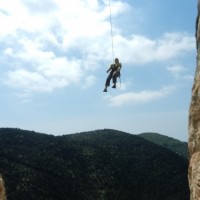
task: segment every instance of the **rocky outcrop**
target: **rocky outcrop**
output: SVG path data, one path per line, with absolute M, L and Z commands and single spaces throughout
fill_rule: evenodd
M 6 200 L 6 194 L 5 190 L 4 183 L 2 176 L 0 174 L 0 200 Z
M 200 13 L 200 0 L 198 0 L 198 13 L 196 21 L 196 34 L 197 56 L 197 63 L 193 86 L 192 91 L 192 95 L 189 112 L 189 139 L 188 144 L 190 157 L 190 161 L 188 174 L 190 191 L 190 200 L 200 200 L 200 17 L 199 19 Z

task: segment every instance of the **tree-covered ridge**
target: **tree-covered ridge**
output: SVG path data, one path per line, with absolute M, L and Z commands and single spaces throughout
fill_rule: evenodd
M 179 155 L 184 157 L 188 159 L 188 144 L 187 142 L 183 142 L 173 138 L 156 133 L 151 132 L 147 132 L 139 135 L 140 136 L 150 141 L 160 145 L 169 149 L 173 151 Z
M 7 193 L 8 200 L 28 200 L 36 200 L 79 200 L 77 199 L 86 200 L 126 200 L 130 199 L 147 200 L 189 200 L 189 193 L 187 179 L 187 173 L 188 161 L 169 150 L 146 140 L 140 137 L 123 132 L 109 129 L 93 131 L 61 136 L 54 136 L 28 131 L 17 129 L 6 129 L 0 129 L 0 172 L 4 177 Z

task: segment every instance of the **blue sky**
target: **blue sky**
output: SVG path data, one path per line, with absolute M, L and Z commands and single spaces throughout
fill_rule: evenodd
M 0 97 L 1 101 L 0 112 L 0 127 L 15 127 L 49 134 L 60 135 L 107 128 L 119 130 L 134 134 L 145 132 L 155 132 L 185 141 L 188 137 L 188 112 L 196 63 L 195 28 L 195 21 L 197 13 L 197 0 L 127 0 L 121 1 L 111 0 L 112 26 L 113 35 L 114 57 L 118 57 L 122 65 L 121 85 L 118 80 L 117 89 L 108 88 L 108 93 L 102 93 L 107 75 L 106 70 L 113 61 L 109 4 L 109 0 L 74 0 L 69 2 L 64 0 L 0 0 L 0 7 L 0 62 Z

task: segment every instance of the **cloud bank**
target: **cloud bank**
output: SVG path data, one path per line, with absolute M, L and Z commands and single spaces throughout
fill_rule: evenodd
M 110 106 L 121 106 L 126 104 L 131 105 L 138 103 L 143 103 L 158 99 L 165 97 L 171 94 L 175 89 L 175 87 L 165 87 L 159 90 L 152 90 L 146 91 L 146 90 L 138 92 L 127 92 L 119 95 L 113 96 L 109 96 L 108 99 L 110 103 Z
M 63 88 L 81 82 L 85 83 L 84 88 L 90 87 L 96 83 L 97 77 L 94 77 L 93 72 L 99 69 L 102 61 L 108 62 L 112 56 L 111 46 L 109 12 L 108 1 L 88 0 L 83 1 L 79 0 L 73 0 L 70 4 L 63 0 L 45 0 L 41 1 L 31 0 L 2 0 L 0 3 L 0 26 L 5 28 L 0 33 L 0 46 L 1 57 L 0 61 L 2 76 L 1 83 L 25 93 L 52 92 L 57 89 Z M 152 62 L 163 62 L 181 56 L 195 48 L 195 38 L 185 33 L 166 33 L 159 38 L 152 38 L 142 35 L 137 35 L 131 34 L 125 37 L 122 30 L 114 26 L 113 29 L 114 35 L 113 39 L 116 47 L 116 55 L 122 57 L 124 61 L 127 65 L 132 63 L 145 64 Z M 144 91 L 138 94 L 134 93 L 129 93 L 117 97 L 112 102 L 113 105 L 120 104 L 116 101 L 124 102 L 129 100 L 136 101 L 144 96 L 150 98 L 161 95 L 158 91 L 153 93 Z M 114 1 L 112 13 L 115 19 L 125 12 L 130 9 L 130 5 L 122 1 Z

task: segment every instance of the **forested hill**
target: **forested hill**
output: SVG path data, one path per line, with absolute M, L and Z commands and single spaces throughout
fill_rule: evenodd
M 114 130 L 100 130 L 80 133 L 62 136 L 55 136 L 17 129 L 0 128 L 0 172 L 3 176 L 6 188 L 8 200 L 83 200 L 161 200 L 189 200 L 189 194 L 187 178 L 188 161 L 183 157 L 166 148 L 151 142 L 138 136 Z
M 173 138 L 156 133 L 151 132 L 147 132 L 139 135 L 139 136 L 143 137 L 143 138 L 160 145 L 169 149 L 173 151 L 179 155 L 184 157 L 188 159 L 188 144 L 187 142 L 183 142 Z

